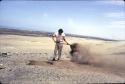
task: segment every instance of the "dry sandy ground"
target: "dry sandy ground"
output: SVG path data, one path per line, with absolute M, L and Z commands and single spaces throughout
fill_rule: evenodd
M 62 57 L 60 61 L 56 61 L 53 65 L 51 65 L 47 63 L 47 59 L 53 56 L 54 43 L 50 37 L 34 37 L 28 36 L 8 35 L 0 35 L 0 53 L 6 53 L 7 51 L 8 56 L 0 56 L 0 64 L 3 64 L 4 69 L 0 69 L 0 82 L 4 84 L 65 84 L 73 84 L 94 83 L 124 83 L 125 81 L 125 42 L 123 41 L 105 41 L 88 39 L 71 37 L 66 37 L 70 44 L 71 43 L 78 43 L 82 44 L 87 47 L 91 51 L 97 54 L 95 56 L 95 59 L 98 59 L 98 62 L 94 64 L 89 65 L 85 64 L 78 64 L 70 61 L 70 56 L 69 54 L 70 48 L 68 45 L 64 45 Z

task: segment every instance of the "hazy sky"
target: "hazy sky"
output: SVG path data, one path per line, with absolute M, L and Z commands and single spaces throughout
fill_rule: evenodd
M 0 2 L 0 26 L 4 26 L 16 28 L 21 29 L 35 30 L 52 31 L 56 31 L 60 28 L 64 28 L 64 32 L 69 33 L 92 36 L 101 37 L 113 39 L 118 39 L 125 40 L 125 5 L 124 1 L 116 0 L 96 0 L 92 1 L 88 0 L 80 1 L 36 1 L 21 1 L 17 0 L 9 1 L 4 0 Z

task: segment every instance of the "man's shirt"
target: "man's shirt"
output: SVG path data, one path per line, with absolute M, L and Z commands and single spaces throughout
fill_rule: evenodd
M 52 35 L 56 37 L 56 41 L 61 42 L 63 41 L 63 37 L 65 37 L 65 34 L 63 32 L 60 36 L 58 32 L 56 32 Z

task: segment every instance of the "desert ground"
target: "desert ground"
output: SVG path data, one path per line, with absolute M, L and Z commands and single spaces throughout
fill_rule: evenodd
M 53 56 L 53 52 L 55 44 L 52 40 L 51 37 L 36 37 L 30 36 L 10 35 L 5 35 L 1 34 L 0 37 L 0 83 L 3 84 L 73 84 L 94 83 L 125 83 L 125 41 L 107 41 L 90 39 L 85 38 L 67 37 L 67 41 L 71 44 L 73 43 L 77 43 L 81 44 L 95 54 L 91 53 L 94 58 L 95 59 L 91 59 L 92 63 L 90 64 L 81 64 L 74 62 L 70 61 L 71 57 L 69 53 L 70 51 L 70 45 L 65 45 L 64 43 L 62 56 L 60 61 L 55 61 L 53 65 L 47 63 L 47 60 Z

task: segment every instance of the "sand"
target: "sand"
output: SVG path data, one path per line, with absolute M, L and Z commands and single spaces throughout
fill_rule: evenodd
M 97 59 L 99 60 L 94 64 L 90 65 L 84 64 L 79 64 L 70 61 L 70 56 L 69 51 L 70 53 L 70 48 L 68 45 L 64 45 L 63 50 L 62 57 L 60 61 L 55 61 L 53 65 L 48 64 L 47 61 L 51 56 L 53 56 L 54 43 L 51 38 L 52 37 L 37 37 L 29 36 L 9 35 L 0 35 L 0 63 L 3 68 L 0 69 L 0 82 L 4 84 L 55 84 L 70 84 L 97 83 L 124 83 L 125 81 L 125 68 L 124 70 L 125 64 L 125 60 L 124 62 L 125 56 L 125 41 L 106 41 L 89 39 L 72 37 L 67 37 L 68 42 L 72 44 L 73 43 L 77 43 L 75 42 L 82 44 L 83 46 L 87 46 L 88 49 L 93 52 L 97 54 L 93 56 Z M 7 55 L 2 56 L 2 53 L 7 53 Z

